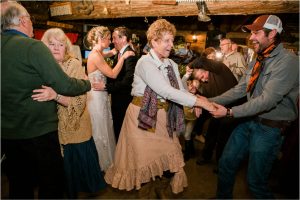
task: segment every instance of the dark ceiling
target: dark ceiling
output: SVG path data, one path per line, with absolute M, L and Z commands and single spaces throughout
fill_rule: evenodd
M 212 15 L 210 22 L 202 22 L 198 21 L 197 16 L 181 17 L 163 17 L 175 25 L 178 30 L 186 30 L 184 29 L 190 30 L 207 31 L 207 24 L 213 23 L 217 28 L 226 29 L 222 31 L 231 32 L 231 31 L 235 32 L 239 32 L 242 25 L 252 23 L 258 15 Z M 87 20 L 78 20 L 73 22 L 84 24 L 94 24 L 103 25 L 111 27 L 120 26 L 124 25 L 131 29 L 135 29 L 146 30 L 151 23 L 157 19 L 157 17 L 144 17 L 146 18 L 138 17 L 134 17 L 132 18 L 121 18 L 109 19 Z M 283 22 L 284 29 L 287 31 L 298 32 L 299 26 L 299 13 L 293 13 L 291 14 L 276 14 L 281 18 Z
M 74 25 L 74 29 L 66 29 L 65 32 L 74 32 L 83 33 L 83 24 L 100 25 L 106 26 L 112 29 L 118 26 L 125 26 L 141 33 L 145 33 L 151 23 L 157 19 L 157 17 L 141 17 L 119 18 L 88 20 L 59 21 L 54 18 L 50 18 L 49 4 L 52 2 L 43 2 L 21 1 L 21 3 L 28 11 L 32 15 L 36 18 L 36 22 L 34 24 L 34 29 L 47 29 L 51 27 L 47 25 L 47 21 L 51 21 Z M 167 17 L 163 17 L 175 25 L 177 30 L 198 31 L 208 31 L 208 24 L 213 23 L 215 27 L 225 33 L 232 32 L 241 32 L 241 26 L 247 24 L 252 23 L 258 15 L 211 15 L 211 22 L 202 22 L 198 21 L 197 16 Z M 299 13 L 286 13 L 284 14 L 275 14 L 280 17 L 283 23 L 283 27 L 287 36 L 285 37 L 289 39 L 291 34 L 292 33 L 299 35 Z

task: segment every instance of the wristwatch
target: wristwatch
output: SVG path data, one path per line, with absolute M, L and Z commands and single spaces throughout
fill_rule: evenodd
M 55 100 L 56 101 L 58 102 L 61 96 L 60 94 L 57 94 Z
M 232 113 L 232 109 L 231 108 L 227 108 L 226 117 L 233 117 Z

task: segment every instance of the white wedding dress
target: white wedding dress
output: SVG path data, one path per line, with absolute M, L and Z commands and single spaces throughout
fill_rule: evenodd
M 100 166 L 103 171 L 106 171 L 113 161 L 115 149 L 116 144 L 115 139 L 113 127 L 113 122 L 112 118 L 110 101 L 108 95 L 107 91 L 94 91 L 92 88 L 88 95 L 88 104 L 87 102 L 89 112 L 91 117 L 92 128 L 93 134 L 93 138 L 95 142 L 98 153 L 99 160 Z M 106 78 L 98 69 L 88 75 L 90 81 L 92 82 L 96 79 L 98 80 L 102 79 L 106 84 Z

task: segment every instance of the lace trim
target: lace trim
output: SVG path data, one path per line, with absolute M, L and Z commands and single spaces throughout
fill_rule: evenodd
M 183 169 L 184 164 L 181 158 L 183 156 L 178 153 L 172 153 L 174 154 L 164 155 L 150 163 L 150 164 L 144 167 L 137 169 L 124 169 L 120 170 L 116 169 L 113 165 L 107 170 L 105 175 L 105 179 L 107 183 L 112 185 L 112 187 L 122 190 L 127 189 L 125 190 L 129 191 L 135 188 L 138 190 L 141 188 L 141 183 L 146 183 L 152 180 L 155 180 L 155 176 L 162 176 L 164 171 L 169 170 L 175 174 L 170 183 L 172 188 L 172 192 L 176 194 L 182 192 L 184 188 L 188 186 L 187 177 Z

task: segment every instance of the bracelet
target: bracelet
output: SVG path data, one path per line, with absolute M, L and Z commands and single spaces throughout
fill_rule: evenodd
M 57 94 L 55 100 L 55 101 L 59 101 L 59 100 L 61 96 L 62 95 Z
M 231 109 L 229 108 L 227 108 L 226 117 L 232 117 L 231 114 Z

